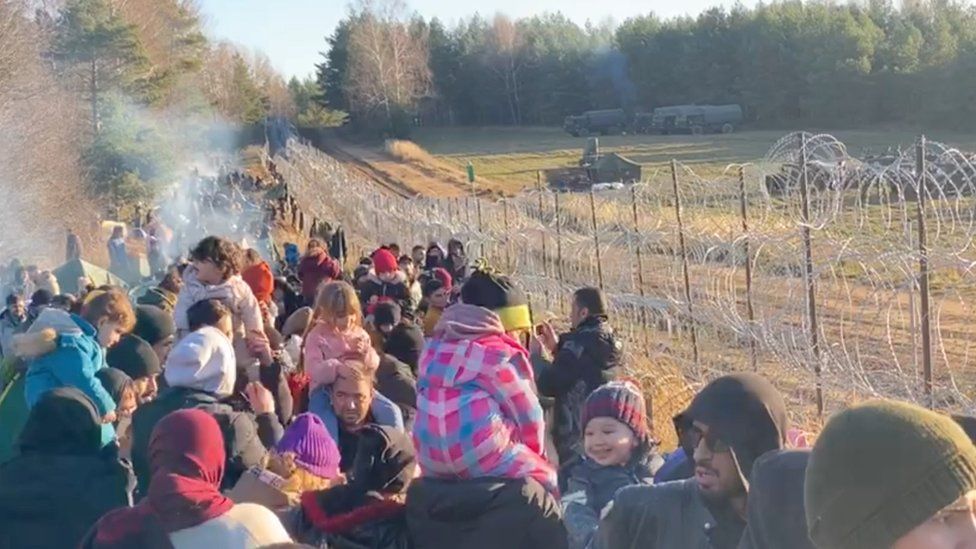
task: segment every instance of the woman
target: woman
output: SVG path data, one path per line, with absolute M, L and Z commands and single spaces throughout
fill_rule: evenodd
M 236 505 L 218 490 L 224 474 L 225 455 L 220 428 L 214 418 L 202 410 L 186 409 L 171 413 L 159 422 L 153 431 L 150 448 L 152 478 L 145 498 L 135 507 L 115 510 L 103 517 L 88 534 L 82 546 L 88 548 L 128 548 L 132 547 L 188 549 L 225 547 L 250 548 L 291 541 L 277 517 L 268 509 L 259 505 L 246 503 Z
M 93 403 L 77 388 L 63 387 L 47 391 L 32 409 L 18 440 L 20 455 L 0 466 L 0 547 L 20 547 L 47 548 L 76 547 L 87 531 L 104 514 L 117 507 L 130 505 L 134 479 L 130 469 L 116 458 L 102 451 L 100 422 Z

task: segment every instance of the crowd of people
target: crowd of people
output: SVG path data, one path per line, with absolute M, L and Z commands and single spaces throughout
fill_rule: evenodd
M 205 548 L 226 547 L 615 549 L 620 548 L 944 549 L 976 547 L 976 419 L 945 415 L 899 401 L 877 400 L 854 405 L 831 417 L 812 445 L 791 427 L 785 397 L 770 381 L 754 373 L 733 373 L 711 380 L 673 420 L 680 447 L 666 454 L 655 439 L 647 400 L 638 384 L 626 376 L 627 363 L 605 294 L 595 287 L 575 290 L 566 333 L 533 317 L 517 280 L 468 257 L 461 241 L 413 246 L 408 252 L 393 243 L 382 245 L 347 271 L 329 238 L 311 238 L 304 252 L 273 261 L 229 238 L 209 236 L 194 243 L 188 255 L 158 269 L 156 285 L 135 297 L 118 287 L 85 285 L 72 294 L 20 290 L 46 277 L 22 269 L 12 278 L 0 324 L 0 349 L 4 358 L 2 429 L 14 446 L 0 465 L 0 548 Z M 24 408 L 20 422 L 6 410 Z

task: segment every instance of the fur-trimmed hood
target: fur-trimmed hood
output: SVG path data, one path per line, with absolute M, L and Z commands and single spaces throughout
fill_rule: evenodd
M 20 358 L 26 360 L 34 359 L 54 351 L 57 347 L 58 336 L 65 335 L 79 336 L 83 334 L 95 336 L 98 331 L 86 321 L 80 317 L 58 309 L 46 308 L 41 313 L 29 330 L 25 333 L 14 336 L 13 341 L 14 354 Z

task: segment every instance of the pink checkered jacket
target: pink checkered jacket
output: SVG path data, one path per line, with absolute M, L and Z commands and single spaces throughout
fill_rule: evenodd
M 526 349 L 505 333 L 498 316 L 490 310 L 470 305 L 459 304 L 446 309 L 421 357 L 418 380 L 417 416 L 413 434 L 422 474 L 428 477 L 466 479 L 491 477 L 520 479 L 533 478 L 558 496 L 556 472 L 545 456 L 543 412 L 534 388 L 533 374 Z

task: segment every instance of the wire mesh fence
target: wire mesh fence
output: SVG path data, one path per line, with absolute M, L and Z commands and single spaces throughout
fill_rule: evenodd
M 322 153 L 295 141 L 278 164 L 299 202 L 316 216 L 342 225 L 363 253 L 384 242 L 414 245 L 457 238 L 466 243 L 469 257 L 485 257 L 495 266 L 514 275 L 528 292 L 537 318 L 565 316 L 572 291 L 581 286 L 602 286 L 613 304 L 615 325 L 627 341 L 634 365 L 668 364 L 670 369 L 634 370 L 646 378 L 676 377 L 692 388 L 712 377 L 735 370 L 757 370 L 774 379 L 801 412 L 814 419 L 842 403 L 881 395 L 959 410 L 970 409 L 976 380 L 972 367 L 976 329 L 973 322 L 976 215 L 976 168 L 968 155 L 921 138 L 913 149 L 857 159 L 833 136 L 794 133 L 773 144 L 765 158 L 751 165 L 730 166 L 721 177 L 698 177 L 693 167 L 676 162 L 647 174 L 641 183 L 622 189 L 587 193 L 563 193 L 537 188 L 506 200 L 482 197 L 406 199 L 390 195 Z

